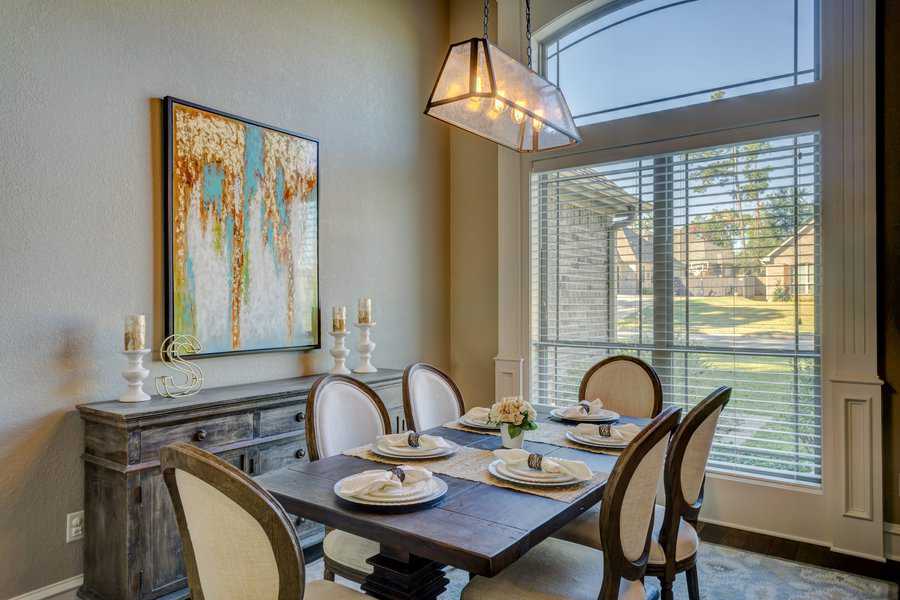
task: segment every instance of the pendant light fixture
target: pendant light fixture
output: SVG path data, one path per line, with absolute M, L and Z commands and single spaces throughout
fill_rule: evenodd
M 526 28 L 528 67 L 522 64 L 492 44 L 488 39 L 489 0 L 484 0 L 483 37 L 470 39 L 450 46 L 424 113 L 443 121 L 522 153 L 536 152 L 578 143 L 581 139 L 561 90 L 532 70 L 531 51 L 531 0 L 526 0 Z

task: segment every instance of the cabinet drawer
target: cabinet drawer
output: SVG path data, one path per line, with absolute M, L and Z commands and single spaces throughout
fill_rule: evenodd
M 202 448 L 215 447 L 244 440 L 253 439 L 253 416 L 251 412 L 208 419 L 194 421 L 173 426 L 148 429 L 141 433 L 141 461 L 148 461 L 158 459 L 160 448 L 169 444 L 177 442 L 190 442 Z
M 263 444 L 257 447 L 250 474 L 255 476 L 302 461 L 308 461 L 307 448 L 305 437 L 299 436 L 294 438 Z
M 259 432 L 260 436 L 267 436 L 292 431 L 303 431 L 305 427 L 306 411 L 306 405 L 298 404 L 260 411 Z

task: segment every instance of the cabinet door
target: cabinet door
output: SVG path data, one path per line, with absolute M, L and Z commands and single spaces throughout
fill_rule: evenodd
M 182 545 L 170 497 L 159 467 L 141 473 L 140 513 L 141 517 L 141 542 L 142 548 L 140 566 L 140 594 L 142 598 L 153 598 L 178 589 L 186 588 L 188 584 L 182 557 Z
M 169 493 L 159 468 L 143 471 L 141 475 L 140 511 L 142 528 L 141 535 L 141 597 L 149 599 L 188 587 L 182 555 L 182 544 Z M 217 454 L 221 459 L 245 471 L 248 463 L 248 450 L 241 449 Z
M 269 471 L 288 466 L 294 463 L 308 461 L 307 449 L 305 437 L 299 436 L 298 437 L 262 444 L 255 449 L 254 455 L 250 459 L 252 475 L 260 475 Z M 321 542 L 324 535 L 324 527 L 320 524 L 295 515 L 289 515 L 293 521 L 302 546 L 307 547 Z

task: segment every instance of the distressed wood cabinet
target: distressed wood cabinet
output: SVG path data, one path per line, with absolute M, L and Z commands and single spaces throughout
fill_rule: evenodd
M 253 477 L 307 458 L 305 431 L 305 405 L 309 389 L 320 376 L 313 376 L 208 389 L 184 399 L 167 399 L 154 396 L 148 403 L 126 404 L 114 401 L 80 405 L 78 409 L 84 422 L 85 517 L 84 582 L 77 595 L 87 600 L 174 600 L 189 596 L 181 552 L 181 545 L 170 499 L 159 469 L 159 449 L 177 441 L 191 442 L 212 452 Z M 387 407 L 395 431 L 405 428 L 401 395 L 401 370 L 382 370 L 374 374 L 354 375 L 377 391 Z M 296 518 L 297 531 L 304 548 L 320 542 L 325 534 L 322 525 Z

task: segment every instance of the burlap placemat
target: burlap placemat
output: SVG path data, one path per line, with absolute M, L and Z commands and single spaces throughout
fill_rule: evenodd
M 488 472 L 488 465 L 497 459 L 491 451 L 465 447 L 460 447 L 456 453 L 448 457 L 433 459 L 409 461 L 388 458 L 375 454 L 370 450 L 371 446 L 367 445 L 344 451 L 345 455 L 387 464 L 412 464 L 425 467 L 435 473 L 509 489 L 566 502 L 571 502 L 590 490 L 606 481 L 609 473 L 595 473 L 591 481 L 568 486 L 545 488 L 520 485 L 497 478 Z
M 574 426 L 552 421 L 541 421 L 537 430 L 525 431 L 525 440 L 544 443 L 563 447 L 567 447 L 594 453 L 618 456 L 621 450 L 602 449 L 579 444 L 568 440 L 565 436 L 566 431 L 574 428 Z M 500 436 L 499 431 L 477 429 L 465 426 L 456 421 L 451 421 L 443 425 L 443 427 L 474 433 Z

